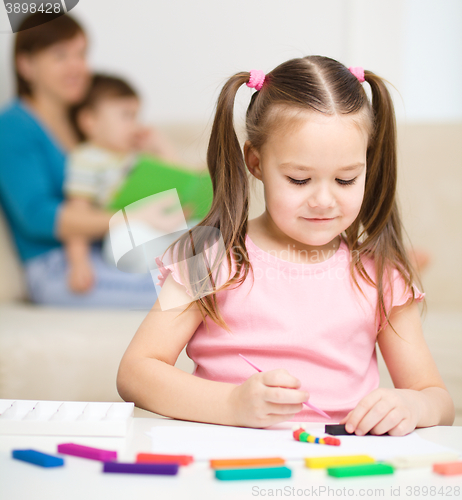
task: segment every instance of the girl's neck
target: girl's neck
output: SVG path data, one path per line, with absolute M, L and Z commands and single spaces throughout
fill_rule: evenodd
M 341 240 L 340 236 L 335 237 L 332 241 L 322 246 L 312 246 L 306 245 L 289 237 L 277 227 L 269 214 L 265 211 L 262 215 L 248 222 L 248 234 L 252 241 L 261 249 L 274 255 L 275 250 L 282 260 L 288 260 L 292 262 L 309 264 L 314 262 L 318 262 L 331 258 L 336 252 L 340 246 Z
M 23 98 L 26 103 L 49 130 L 65 151 L 69 151 L 77 145 L 78 141 L 76 134 L 70 122 L 68 112 L 69 110 L 68 105 L 48 94 L 38 92 L 32 97 L 28 96 Z

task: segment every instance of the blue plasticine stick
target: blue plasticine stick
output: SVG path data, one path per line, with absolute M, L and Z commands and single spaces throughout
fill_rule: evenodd
M 56 467 L 64 465 L 64 461 L 62 458 L 47 454 L 39 452 L 35 450 L 29 449 L 24 450 L 12 450 L 12 458 L 23 461 L 40 466 L 45 467 Z

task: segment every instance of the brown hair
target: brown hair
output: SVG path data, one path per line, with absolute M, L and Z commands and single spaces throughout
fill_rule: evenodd
M 90 84 L 85 97 L 82 101 L 70 108 L 70 119 L 76 131 L 80 141 L 87 139 L 83 132 L 79 127 L 77 117 L 81 110 L 94 108 L 102 99 L 107 99 L 123 97 L 132 97 L 139 98 L 138 94 L 131 85 L 124 80 L 118 77 L 105 74 L 101 74 L 97 73 L 92 76 Z
M 17 65 L 17 55 L 25 53 L 31 55 L 36 53 L 56 43 L 66 40 L 70 40 L 80 33 L 84 34 L 84 30 L 71 16 L 67 15 L 36 12 L 30 16 L 26 17 L 19 27 L 15 38 L 14 51 L 14 65 L 17 93 L 20 96 L 30 96 L 32 93 L 29 83 L 20 75 Z
M 253 94 L 246 115 L 246 130 L 251 146 L 257 150 L 264 144 L 277 121 L 278 110 L 309 110 L 329 115 L 357 115 L 368 134 L 367 165 L 364 197 L 359 215 L 343 235 L 351 254 L 350 272 L 354 282 L 361 291 L 356 274 L 377 289 L 377 303 L 376 308 L 379 332 L 384 327 L 390 316 L 384 298 L 387 287 L 392 291 L 392 269 L 396 268 L 415 297 L 412 285 L 415 281 L 421 286 L 420 281 L 407 256 L 403 242 L 403 230 L 396 199 L 397 165 L 395 116 L 391 97 L 383 79 L 370 71 L 365 71 L 365 80 L 371 87 L 372 103 L 356 77 L 340 62 L 324 56 L 310 56 L 286 61 L 267 74 L 262 89 Z M 245 280 L 251 268 L 245 244 L 249 204 L 249 188 L 245 160 L 233 125 L 233 110 L 236 92 L 251 77 L 247 71 L 233 75 L 225 84 L 219 96 L 207 154 L 207 162 L 213 184 L 213 202 L 209 213 L 199 225 L 218 228 L 223 238 L 227 261 L 231 269 L 231 250 L 236 256 L 236 272 L 220 290 Z M 205 313 L 219 325 L 230 331 L 218 309 L 214 293 L 195 300 L 205 322 Z M 179 238 L 179 261 L 190 256 L 191 251 L 188 247 L 190 233 Z M 367 256 L 373 257 L 375 265 L 375 282 L 367 273 L 361 259 Z M 201 252 L 200 241 L 194 240 L 194 254 Z

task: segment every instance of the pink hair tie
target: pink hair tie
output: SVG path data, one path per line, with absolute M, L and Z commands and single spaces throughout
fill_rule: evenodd
M 364 69 L 361 67 L 348 67 L 349 71 L 357 78 L 360 83 L 364 82 L 365 80 Z
M 250 72 L 250 76 L 249 80 L 246 85 L 251 88 L 255 88 L 258 92 L 261 89 L 265 80 L 265 74 L 263 71 L 259 70 L 251 70 Z

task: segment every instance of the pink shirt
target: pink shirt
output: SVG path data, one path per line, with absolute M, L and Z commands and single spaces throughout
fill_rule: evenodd
M 242 354 L 264 371 L 283 368 L 301 381 L 301 388 L 310 393 L 310 402 L 330 414 L 333 422 L 341 420 L 365 396 L 379 386 L 379 377 L 375 347 L 377 331 L 375 311 L 377 294 L 375 289 L 363 281 L 360 282 L 365 298 L 349 279 L 349 250 L 343 239 L 337 252 L 330 258 L 321 262 L 306 264 L 289 262 L 276 257 L 256 246 L 247 234 L 246 246 L 254 272 L 254 280 L 251 271 L 243 284 L 235 288 L 218 292 L 217 299 L 221 314 L 232 331 L 232 335 L 208 319 L 209 332 L 202 322 L 188 344 L 186 352 L 195 364 L 194 374 L 205 379 L 240 384 L 257 372 L 237 354 Z M 404 281 L 396 271 L 394 277 L 393 306 L 403 305 L 412 294 L 411 290 L 405 291 Z M 306 407 L 291 420 L 296 421 L 328 421 L 324 418 Z M 171 271 L 176 281 L 180 282 L 174 264 L 161 267 L 160 285 Z M 372 261 L 365 261 L 365 266 L 370 276 L 374 277 Z M 423 300 L 424 294 L 414 287 L 417 301 Z M 390 294 L 385 298 L 390 304 Z

